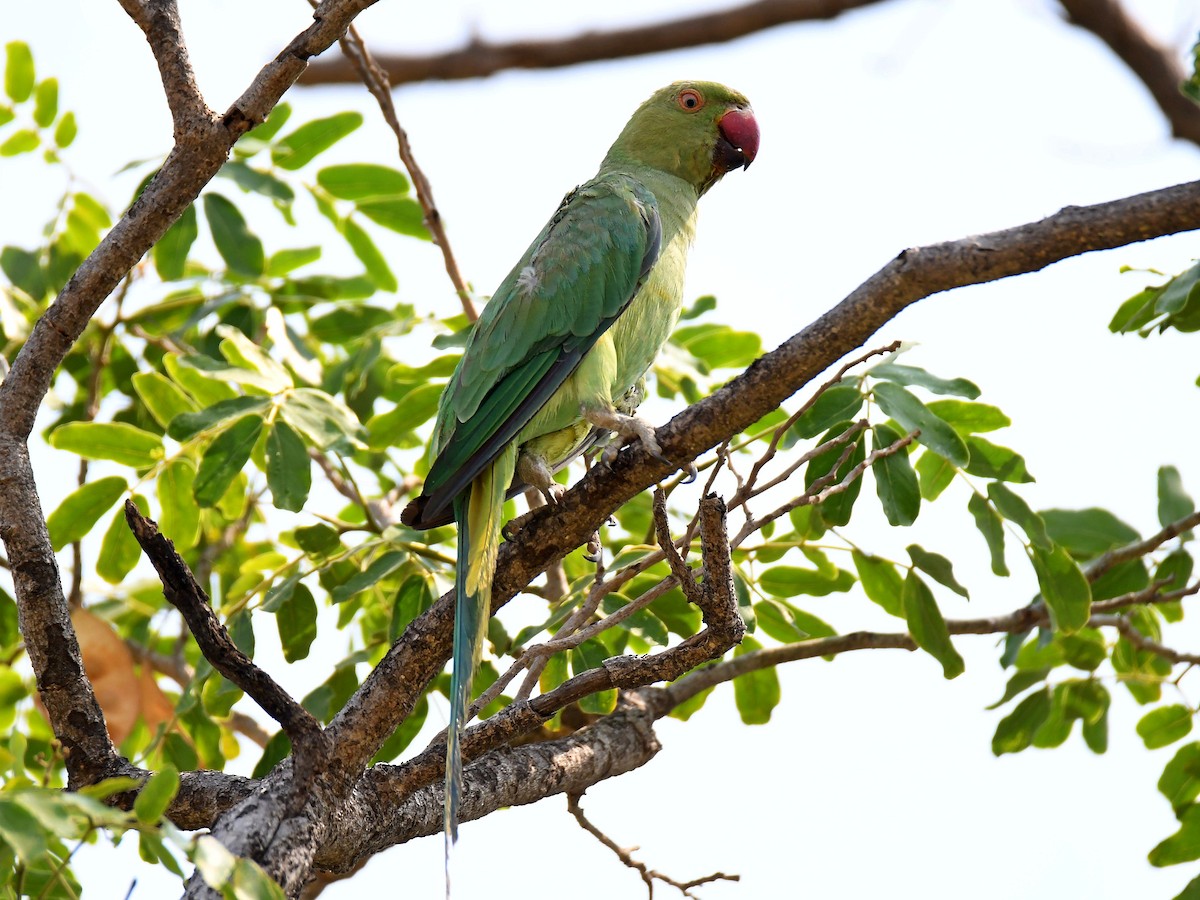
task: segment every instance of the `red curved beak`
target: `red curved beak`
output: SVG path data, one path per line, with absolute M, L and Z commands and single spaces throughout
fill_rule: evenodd
M 752 110 L 748 108 L 733 108 L 722 115 L 717 121 L 718 130 L 725 141 L 742 157 L 730 168 L 739 166 L 747 168 L 757 155 L 759 144 L 759 129 Z

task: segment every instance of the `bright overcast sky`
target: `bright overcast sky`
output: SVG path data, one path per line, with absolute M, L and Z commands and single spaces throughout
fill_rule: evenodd
M 716 294 L 718 320 L 762 332 L 769 347 L 802 328 L 904 248 L 1034 221 L 1067 205 L 1097 202 L 1194 179 L 1200 151 L 1175 141 L 1145 92 L 1097 39 L 1064 25 L 1052 0 L 895 0 L 827 23 L 792 25 L 722 46 L 548 72 L 513 72 L 480 81 L 403 88 L 397 110 L 431 182 L 465 275 L 485 295 L 493 289 L 568 189 L 590 176 L 629 113 L 656 87 L 686 76 L 726 81 L 751 98 L 763 132 L 760 156 L 749 172 L 732 174 L 704 200 L 687 295 Z M 741 873 L 743 882 L 703 887 L 705 900 L 788 897 L 1169 898 L 1197 873 L 1186 866 L 1154 871 L 1144 854 L 1174 829 L 1169 806 L 1153 786 L 1174 748 L 1147 752 L 1132 730 L 1140 710 L 1115 688 L 1108 754 L 1093 757 L 1075 734 L 1064 748 L 993 759 L 989 740 L 1000 714 L 982 709 L 1004 689 L 993 638 L 957 638 L 969 668 L 952 683 L 929 656 L 882 650 L 793 665 L 782 672 L 784 701 L 767 727 L 741 727 L 726 685 L 690 723 L 661 722 L 662 753 L 641 770 L 592 788 L 583 804 L 593 821 L 650 865 L 682 881 L 718 870 Z M 917 342 L 906 361 L 946 376 L 969 376 L 1015 423 L 996 438 L 1023 453 L 1038 482 L 1023 493 L 1036 508 L 1106 505 L 1144 533 L 1155 530 L 1155 470 L 1177 464 L 1192 495 L 1200 498 L 1195 424 L 1200 418 L 1197 340 L 1115 338 L 1104 327 L 1121 300 L 1142 288 L 1148 276 L 1118 273 L 1122 265 L 1179 272 L 1197 255 L 1197 237 L 1186 235 L 1065 262 L 1038 274 L 925 299 L 890 323 L 876 339 Z M 59 77 L 62 103 L 80 116 L 80 138 L 69 159 L 77 174 L 118 207 L 134 183 L 109 176 L 130 160 L 163 155 L 171 130 L 149 49 L 115 1 L 8 3 L 0 36 L 30 42 L 41 73 Z M 504 898 L 559 892 L 579 897 L 640 897 L 641 881 L 571 820 L 560 797 L 462 827 L 455 896 Z M 489 38 L 547 35 L 690 14 L 725 3 L 610 0 L 585 17 L 570 3 L 443 2 L 434 8 L 385 0 L 358 21 L 373 48 L 423 51 L 457 45 L 475 32 Z M 223 110 L 310 16 L 302 0 L 184 0 L 184 22 L 200 82 L 211 106 Z M 897 553 L 914 540 L 951 557 L 973 600 L 938 597 L 948 617 L 986 616 L 1027 603 L 1035 583 L 1010 546 L 1013 579 L 993 579 L 962 497 L 927 509 L 910 532 L 870 526 L 851 533 L 872 549 Z M 440 896 L 442 841 L 436 837 L 393 850 L 325 896 Z M 348 108 L 363 110 L 368 123 L 333 151 L 343 160 L 392 162 L 395 149 L 364 89 L 293 90 L 294 122 Z M 0 241 L 30 243 L 53 208 L 22 160 L 1 160 Z M 445 313 L 456 304 L 433 248 L 393 241 L 401 299 Z M 1186 50 L 1200 21 L 1187 0 L 1126 0 L 1162 40 Z M 89 898 L 124 898 L 132 871 L 105 850 L 80 865 Z M 803 604 L 840 627 L 895 627 L 855 594 Z M 321 658 L 312 658 L 280 675 L 300 693 L 326 678 Z M 147 869 L 132 897 L 170 896 L 174 884 Z M 50 508 L 58 496 L 49 455 L 39 471 Z M 1200 648 L 1200 631 L 1191 625 L 1172 638 L 1185 649 Z M 1200 703 L 1200 689 L 1184 681 L 1185 703 Z M 675 409 L 652 405 L 651 418 L 664 421 Z

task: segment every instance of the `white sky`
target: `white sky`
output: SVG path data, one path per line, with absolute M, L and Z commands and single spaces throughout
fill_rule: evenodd
M 794 25 L 726 45 L 614 63 L 401 89 L 397 109 L 432 184 L 461 266 L 480 292 L 491 292 L 568 188 L 589 177 L 628 114 L 653 88 L 685 76 L 725 80 L 751 97 L 764 135 L 760 156 L 749 172 L 733 174 L 706 198 L 687 294 L 716 293 L 719 320 L 763 332 L 769 346 L 803 327 L 904 248 L 1033 221 L 1066 206 L 1111 199 L 1196 178 L 1197 148 L 1175 143 L 1146 93 L 1095 38 L 1061 24 L 1057 3 L 1026 0 L 982 4 L 968 0 L 898 0 L 827 23 Z M 1115 687 L 1107 755 L 1090 755 L 1076 733 L 1064 748 L 993 759 L 989 742 L 999 715 L 981 709 L 1004 689 L 993 638 L 959 638 L 968 672 L 949 683 L 929 656 L 880 651 L 794 665 L 781 672 L 784 701 L 767 727 L 741 727 L 727 685 L 690 723 L 661 722 L 662 753 L 644 769 L 592 788 L 583 804 L 591 819 L 650 866 L 684 881 L 717 870 L 742 874 L 742 882 L 701 888 L 705 899 L 773 897 L 1062 898 L 1172 897 L 1198 871 L 1194 865 L 1154 871 L 1144 854 L 1175 829 L 1169 806 L 1153 786 L 1175 748 L 1147 752 L 1132 730 L 1141 711 Z M 1118 274 L 1122 264 L 1179 272 L 1198 254 L 1194 234 L 1073 260 L 1037 274 L 927 299 L 891 322 L 876 339 L 920 342 L 906 361 L 943 375 L 970 377 L 1015 423 L 995 438 L 1023 453 L 1039 482 L 1022 491 L 1036 508 L 1105 505 L 1145 533 L 1155 530 L 1155 470 L 1163 463 L 1177 464 L 1192 495 L 1200 497 L 1200 464 L 1195 453 L 1200 363 L 1194 340 L 1116 338 L 1105 327 L 1118 303 L 1144 285 L 1145 276 Z M 171 130 L 148 48 L 116 3 L 47 0 L 5 8 L 0 39 L 29 41 L 41 73 L 59 77 L 62 103 L 80 116 L 80 138 L 70 157 L 76 171 L 118 206 L 134 185 L 108 176 L 130 160 L 164 154 Z M 456 897 L 508 898 L 553 890 L 577 897 L 640 896 L 641 881 L 570 820 L 561 797 L 463 825 L 457 858 Z M 361 17 L 360 29 L 373 48 L 423 50 L 459 44 L 473 31 L 490 38 L 548 35 L 687 14 L 726 3 L 611 0 L 590 17 L 570 4 L 461 2 L 423 7 L 384 1 Z M 301 0 L 184 0 L 183 12 L 194 63 L 211 106 L 223 110 L 310 15 Z M 963 498 L 926 508 L 911 532 L 866 525 L 851 533 L 872 549 L 895 554 L 913 540 L 952 557 L 973 601 L 937 594 L 948 617 L 986 616 L 1024 604 L 1035 582 L 1010 546 L 1011 580 L 993 579 Z M 389 851 L 328 895 L 441 896 L 441 840 L 435 837 Z M 394 146 L 363 89 L 293 90 L 294 122 L 348 108 L 362 109 L 368 123 L 333 152 L 346 160 L 392 161 Z M 28 242 L 52 212 L 33 165 L 0 160 L 0 242 Z M 107 849 L 80 862 L 89 898 L 123 898 L 136 868 L 136 897 L 171 895 L 174 882 L 141 865 L 127 840 L 118 866 Z M 455 302 L 434 249 L 398 240 L 389 245 L 402 299 L 449 312 Z M 1186 0 L 1126 0 L 1163 40 L 1189 47 L 1200 17 Z M 842 628 L 897 627 L 855 594 L 802 604 Z M 266 650 L 259 658 L 300 694 L 327 677 L 319 656 L 281 672 Z M 64 491 L 49 453 L 39 469 L 48 509 Z M 1200 635 L 1190 622 L 1171 641 L 1194 651 Z M 267 250 L 306 242 L 283 234 Z M 663 403 L 648 411 L 659 422 L 674 411 Z M 1184 702 L 1196 703 L 1198 688 L 1184 680 Z M 722 771 L 719 786 L 700 779 Z

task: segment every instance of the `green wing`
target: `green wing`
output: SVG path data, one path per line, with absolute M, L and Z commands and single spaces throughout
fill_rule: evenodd
M 443 394 L 432 445 L 436 457 L 426 480 L 420 511 L 411 524 L 424 528 L 444 516 L 455 498 L 514 438 L 571 374 L 588 351 L 628 305 L 657 258 L 662 238 L 656 200 L 647 188 L 627 174 L 598 176 L 569 195 L 485 308 L 469 340 L 463 357 Z

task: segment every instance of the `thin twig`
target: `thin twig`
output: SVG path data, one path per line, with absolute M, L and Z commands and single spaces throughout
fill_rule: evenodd
M 695 894 L 691 893 L 692 888 L 716 881 L 740 881 L 740 876 L 718 872 L 686 882 L 681 882 L 650 868 L 645 864 L 635 860 L 631 855 L 638 847 L 623 848 L 618 845 L 587 819 L 580 804 L 582 793 L 567 793 L 568 810 L 581 827 L 614 853 L 623 864 L 637 871 L 647 887 L 649 899 L 653 900 L 655 880 L 660 881 L 678 889 L 684 897 L 695 898 Z
M 400 125 L 393 101 L 387 73 L 377 64 L 365 45 L 355 26 L 351 25 L 340 44 L 344 53 L 351 61 L 360 79 L 376 100 L 384 118 L 396 137 L 399 156 L 411 177 L 416 194 L 424 214 L 424 223 L 442 254 L 445 269 L 459 298 L 464 313 L 471 322 L 479 318 L 469 288 L 461 274 L 444 227 L 442 219 L 433 197 L 432 188 L 422 169 L 418 166 L 405 130 Z M 316 7 L 315 0 L 309 0 Z

